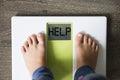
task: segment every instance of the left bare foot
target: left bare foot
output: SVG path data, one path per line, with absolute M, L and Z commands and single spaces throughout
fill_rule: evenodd
M 42 66 L 46 66 L 46 61 L 45 46 L 45 38 L 43 34 L 41 33 L 40 33 L 36 35 L 34 34 L 28 37 L 27 41 L 24 43 L 21 49 L 25 63 L 31 75 L 32 75 L 33 72 L 38 68 Z

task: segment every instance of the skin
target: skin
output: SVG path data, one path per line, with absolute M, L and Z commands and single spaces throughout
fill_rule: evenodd
M 93 70 L 95 70 L 97 61 L 99 47 L 95 40 L 93 40 L 90 36 L 80 33 L 78 33 L 76 37 L 76 55 L 77 59 L 76 60 L 77 64 L 77 68 L 81 67 L 82 66 L 86 65 L 90 66 Z
M 42 66 L 43 66 L 47 67 L 46 63 L 45 44 L 45 38 L 44 36 L 41 32 L 35 35 L 36 34 L 34 34 L 28 37 L 28 38 L 23 45 L 21 49 L 23 56 L 26 66 L 30 73 L 31 76 L 33 72 L 38 68 Z M 77 64 L 77 68 L 81 67 L 82 66 L 87 65 L 91 67 L 93 69 L 95 69 L 97 60 L 98 52 L 99 48 L 96 42 L 92 38 L 87 35 L 80 33 L 79 32 L 76 36 L 75 40 L 76 44 L 76 54 L 77 58 L 76 60 Z
M 46 60 L 45 47 L 45 38 L 43 34 L 42 33 L 38 33 L 37 35 L 34 34 L 28 37 L 27 41 L 24 43 L 21 50 L 23 55 L 24 60 L 26 64 L 26 66 L 28 69 L 31 75 L 32 75 L 33 72 L 38 68 L 42 66 L 46 66 L 47 68 L 46 64 Z

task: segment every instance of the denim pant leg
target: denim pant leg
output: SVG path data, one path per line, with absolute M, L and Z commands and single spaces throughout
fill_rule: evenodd
M 47 68 L 43 66 L 41 67 L 40 67 L 34 71 L 32 76 L 32 80 L 54 80 L 54 78 L 52 72 Z
M 91 67 L 87 66 L 83 66 L 79 68 L 76 72 L 74 78 L 74 80 L 106 80 L 106 78 L 102 76 L 97 74 L 93 71 Z
M 84 80 L 108 80 L 103 76 L 98 74 L 92 73 L 91 74 L 87 74 L 83 79 Z

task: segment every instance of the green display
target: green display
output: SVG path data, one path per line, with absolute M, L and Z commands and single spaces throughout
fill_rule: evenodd
M 68 22 L 69 23 L 65 22 L 66 23 L 62 22 L 51 22 L 47 23 L 47 28 L 46 26 L 47 33 L 47 37 L 46 35 L 47 41 L 47 60 L 48 66 L 53 74 L 55 79 L 56 80 L 72 80 L 73 78 L 72 79 L 73 73 L 73 42 L 72 35 L 73 31 L 72 24 Z
M 51 40 L 70 40 L 71 38 L 71 24 L 47 24 L 48 28 L 47 27 L 48 31 L 47 29 L 48 33 L 47 31 L 48 35 L 48 39 Z

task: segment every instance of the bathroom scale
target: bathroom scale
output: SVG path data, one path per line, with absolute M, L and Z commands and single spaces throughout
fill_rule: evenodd
M 104 16 L 15 16 L 11 18 L 12 34 L 12 80 L 31 80 L 31 77 L 28 70 L 25 65 L 23 57 L 21 51 L 21 47 L 28 37 L 29 36 L 32 34 L 36 34 L 40 32 L 42 32 L 45 34 L 46 44 L 47 64 L 52 73 L 53 73 L 55 80 L 73 80 L 76 69 L 76 64 L 75 45 L 75 37 L 77 33 L 81 32 L 85 34 L 91 35 L 93 39 L 94 39 L 99 43 L 100 47 L 97 63 L 96 69 L 96 73 L 106 76 L 106 48 L 107 22 L 107 18 Z

